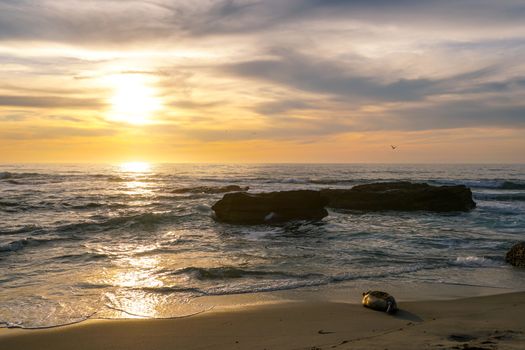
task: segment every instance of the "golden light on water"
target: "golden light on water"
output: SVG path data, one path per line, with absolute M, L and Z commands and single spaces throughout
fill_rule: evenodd
M 120 164 L 120 167 L 121 171 L 126 172 L 141 173 L 145 172 L 149 172 L 151 169 L 151 164 L 146 162 L 128 162 Z
M 125 313 L 124 317 L 129 317 L 133 318 L 140 317 L 155 317 L 157 314 L 157 308 L 160 302 L 159 298 L 154 294 L 148 293 L 141 288 L 157 288 L 163 285 L 162 281 L 158 280 L 155 276 L 153 272 L 159 263 L 158 258 L 148 257 L 142 257 L 127 259 L 121 269 L 118 269 L 114 275 L 110 277 L 109 282 L 113 285 L 120 287 L 116 295 L 108 296 L 112 304 L 119 310 Z
M 140 125 L 149 123 L 154 113 L 162 109 L 162 101 L 157 95 L 156 90 L 152 87 L 151 83 L 145 76 L 138 74 L 122 74 L 111 77 L 110 82 L 114 89 L 114 93 L 110 100 L 111 109 L 109 112 L 109 119 L 119 121 Z

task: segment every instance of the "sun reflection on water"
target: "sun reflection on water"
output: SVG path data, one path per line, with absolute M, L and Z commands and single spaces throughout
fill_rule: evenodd
M 110 284 L 118 288 L 115 292 L 105 293 L 109 302 L 108 306 L 116 311 L 120 311 L 123 315 L 120 316 L 135 318 L 146 317 L 156 317 L 158 313 L 157 309 L 160 303 L 159 296 L 152 293 L 147 293 L 147 288 L 157 288 L 163 286 L 163 282 L 155 276 L 155 272 L 158 266 L 159 262 L 157 257 L 136 257 L 125 259 L 121 262 L 122 266 L 106 276 L 106 283 Z
M 150 194 L 153 190 L 150 188 L 150 181 L 149 176 L 151 175 L 151 171 L 152 167 L 150 163 L 144 162 L 127 162 L 119 165 L 120 171 L 123 173 L 122 176 L 125 180 L 125 185 L 127 189 L 126 193 L 129 195 L 140 195 L 142 196 Z
M 151 168 L 151 164 L 146 162 L 128 162 L 120 164 L 120 167 L 121 171 L 126 172 L 139 173 L 143 173 L 150 172 Z

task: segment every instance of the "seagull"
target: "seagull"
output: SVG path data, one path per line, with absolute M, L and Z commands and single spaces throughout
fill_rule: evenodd
M 391 144 L 391 148 L 394 150 L 397 149 L 398 146 L 392 145 Z

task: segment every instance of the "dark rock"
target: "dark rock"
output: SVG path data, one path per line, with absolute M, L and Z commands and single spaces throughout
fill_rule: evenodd
M 519 242 L 511 247 L 511 248 L 507 253 L 505 258 L 506 262 L 507 262 L 514 266 L 521 267 L 525 267 L 525 242 Z
M 477 339 L 477 337 L 471 335 L 465 334 L 450 334 L 448 337 L 449 340 L 459 342 L 469 342 L 469 341 Z
M 391 182 L 387 183 L 377 183 L 361 185 L 356 186 L 350 189 L 327 189 L 321 190 L 321 194 L 329 200 L 328 206 L 334 208 L 371 211 L 391 210 L 402 211 L 411 211 L 420 210 L 441 212 L 454 211 L 466 211 L 475 208 L 476 204 L 472 199 L 472 193 L 470 189 L 462 185 L 454 186 L 431 186 L 427 184 L 420 183 L 400 182 Z
M 321 196 L 319 191 L 303 190 L 297 190 L 295 191 L 289 191 L 262 193 L 254 194 L 239 192 L 225 194 L 212 208 L 215 212 L 217 220 L 230 223 L 249 224 L 271 223 L 288 221 L 293 220 L 320 220 L 329 214 L 324 207 L 327 203 L 327 199 Z
M 172 193 L 199 193 L 214 194 L 232 192 L 244 192 L 249 190 L 249 186 L 242 187 L 235 185 L 230 185 L 226 186 L 220 187 L 215 187 L 203 186 L 183 188 L 177 189 L 172 191 Z

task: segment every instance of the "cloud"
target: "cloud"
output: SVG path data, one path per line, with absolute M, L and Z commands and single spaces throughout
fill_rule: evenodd
M 341 133 L 388 130 L 411 131 L 479 127 L 524 128 L 525 66 L 521 58 L 525 52 L 525 2 L 516 0 L 398 0 L 179 0 L 120 1 L 116 0 L 71 1 L 51 0 L 0 0 L 0 72 L 4 78 L 0 90 L 0 106 L 5 106 L 0 122 L 26 122 L 26 129 L 9 130 L 11 134 L 29 138 L 60 137 L 82 137 L 111 135 L 111 129 L 35 129 L 21 109 L 32 111 L 50 124 L 90 123 L 66 109 L 83 110 L 79 115 L 92 115 L 85 112 L 106 108 L 106 100 L 96 96 L 110 97 L 111 92 L 111 74 L 141 74 L 147 77 L 167 108 L 155 117 L 162 125 L 142 126 L 154 136 L 167 134 L 204 141 L 266 139 L 291 139 L 302 142 Z M 89 60 L 85 57 L 106 57 L 107 61 Z M 124 129 L 130 125 L 122 123 L 113 127 Z M 113 59 L 112 50 L 107 47 L 119 48 Z
M 0 95 L 0 106 L 19 107 L 42 108 L 100 108 L 105 106 L 105 104 L 102 100 L 94 98 L 76 98 L 70 97 L 48 96 L 22 96 Z
M 305 21 L 340 21 L 344 23 L 355 21 L 368 23 L 378 27 L 393 25 L 410 28 L 417 27 L 421 28 L 439 25 L 446 29 L 459 28 L 464 30 L 494 29 L 523 27 L 523 18 L 525 14 L 525 5 L 522 1 L 512 0 L 491 1 L 487 0 L 431 0 L 427 1 L 409 0 L 394 1 L 334 0 L 266 0 L 262 1 L 246 0 L 223 0 L 217 1 L 203 0 L 169 1 L 165 0 L 147 1 L 131 1 L 101 0 L 90 1 L 72 0 L 68 1 L 50 0 L 0 0 L 0 40 L 21 40 L 92 44 L 96 43 L 123 44 L 147 41 L 178 40 L 189 37 L 228 35 L 241 35 L 274 30 L 296 24 L 303 26 Z
M 303 100 L 289 99 L 280 100 L 258 104 L 254 109 L 258 113 L 264 115 L 270 115 L 277 114 L 286 113 L 292 110 L 315 110 L 320 108 L 320 106 L 316 106 L 314 101 L 308 102 Z
M 452 92 L 461 84 L 466 81 L 485 76 L 491 69 L 482 69 L 456 75 L 451 77 L 438 79 L 424 78 L 397 78 L 393 81 L 386 81 L 381 75 L 373 76 L 366 76 L 357 71 L 352 64 L 343 62 L 305 55 L 289 50 L 280 50 L 274 54 L 274 58 L 254 60 L 227 65 L 223 69 L 227 72 L 243 77 L 272 83 L 307 92 L 339 96 L 353 102 L 378 101 L 414 101 L 423 100 L 429 96 Z
M 106 128 L 89 128 L 67 127 L 36 126 L 35 126 L 31 128 L 5 128 L 0 131 L 0 138 L 14 140 L 40 140 L 61 139 L 65 139 L 78 137 L 85 138 L 90 138 L 112 136 L 117 134 L 117 130 Z
M 379 119 L 374 129 L 417 130 L 448 129 L 474 127 L 492 127 L 512 129 L 517 128 L 525 128 L 525 104 L 504 105 L 476 100 L 463 100 L 459 101 L 432 104 L 425 106 L 404 109 L 400 109 L 392 112 L 391 116 L 384 116 Z

